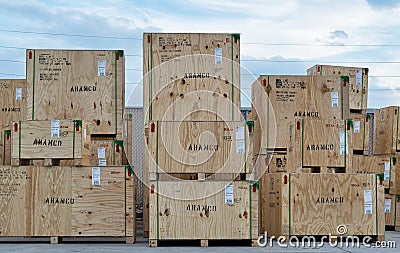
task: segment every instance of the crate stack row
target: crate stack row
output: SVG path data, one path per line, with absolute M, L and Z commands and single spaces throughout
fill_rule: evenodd
M 362 156 L 358 155 L 353 157 L 353 167 L 358 170 L 354 172 L 361 173 L 379 173 L 383 175 L 382 180 L 385 187 L 385 218 L 387 230 L 393 230 L 400 231 L 400 166 L 398 163 L 400 158 L 399 154 L 400 150 L 399 131 L 399 106 L 390 106 L 385 108 L 375 109 L 373 117 L 373 136 L 372 155 L 368 156 Z
M 2 114 L 1 118 L 2 140 L 0 175 L 0 195 L 2 204 L 0 211 L 4 217 L 4 224 L 0 224 L 0 236 L 45 236 L 50 237 L 53 243 L 64 237 L 87 237 L 91 236 L 124 237 L 129 244 L 135 242 L 135 187 L 133 170 L 124 151 L 124 142 L 129 145 L 129 131 L 124 131 L 124 124 L 129 125 L 129 119 L 124 119 L 125 73 L 125 62 L 122 50 L 58 50 L 26 49 L 26 80 L 1 80 Z
M 368 82 L 368 69 L 364 68 L 317 65 L 308 70 L 306 75 L 301 76 L 287 75 L 262 75 L 252 85 L 252 108 L 251 117 L 255 123 L 254 162 L 260 182 L 260 231 L 267 232 L 269 236 L 302 236 L 355 235 L 359 236 L 366 235 L 381 239 L 384 237 L 384 187 L 378 174 L 354 174 L 353 158 L 355 154 L 363 155 L 368 153 L 369 145 L 368 123 L 370 119 L 366 114 Z
M 221 34 L 145 33 L 143 39 L 144 77 L 143 75 L 145 133 L 146 143 L 144 167 L 144 235 L 149 237 L 150 246 L 156 246 L 164 240 L 199 240 L 202 246 L 207 246 L 209 240 L 258 240 L 258 188 L 255 182 L 250 181 L 252 166 L 253 123 L 244 121 L 241 117 L 240 106 L 240 38 L 238 34 Z

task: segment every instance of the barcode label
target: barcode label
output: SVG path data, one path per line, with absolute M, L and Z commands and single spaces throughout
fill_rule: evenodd
M 54 138 L 59 138 L 60 134 L 60 121 L 58 120 L 52 120 L 51 123 L 51 137 Z
M 232 205 L 234 204 L 234 186 L 232 185 L 226 185 L 225 188 L 225 204 Z
M 98 167 L 93 167 L 92 170 L 92 186 L 100 186 L 100 168 Z

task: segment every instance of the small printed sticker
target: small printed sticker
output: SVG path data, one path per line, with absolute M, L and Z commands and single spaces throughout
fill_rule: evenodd
M 98 76 L 105 76 L 106 74 L 106 60 L 98 60 Z
M 372 191 L 370 190 L 364 190 L 364 208 L 365 214 L 372 214 Z
M 384 181 L 389 181 L 390 179 L 390 170 L 385 170 L 384 173 Z
M 101 159 L 105 159 L 106 157 L 106 148 L 104 147 L 99 147 L 98 150 L 98 158 Z
M 99 160 L 99 166 L 107 166 L 106 161 L 107 160 Z
M 16 88 L 16 100 L 18 101 L 22 100 L 22 88 Z
M 339 106 L 339 93 L 337 92 L 331 92 L 331 99 L 332 107 L 334 107 L 335 108 Z
M 360 133 L 360 121 L 354 121 L 354 133 Z
M 245 128 L 243 127 L 237 127 L 236 132 L 236 153 L 239 154 L 244 154 L 245 152 L 245 139 L 244 141 L 245 136 L 244 131 L 245 133 Z
M 59 138 L 60 134 L 60 121 L 58 120 L 52 120 L 51 123 L 51 137 L 54 138 Z
M 84 140 L 86 143 L 87 137 L 87 132 L 86 128 L 83 129 L 84 135 Z
M 340 155 L 348 155 L 349 151 L 348 150 L 348 143 L 347 132 L 343 131 L 340 131 Z
M 356 85 L 358 86 L 362 85 L 363 70 L 362 69 L 358 69 L 356 72 Z
M 234 204 L 234 186 L 232 185 L 226 185 L 225 188 L 225 204 L 232 205 Z
M 92 186 L 100 186 L 100 167 L 93 167 L 92 170 Z
M 215 64 L 217 65 L 221 65 L 222 63 L 222 48 L 216 48 L 214 49 L 215 57 Z
M 385 211 L 383 212 L 387 213 L 390 213 L 391 211 L 391 199 L 385 199 Z

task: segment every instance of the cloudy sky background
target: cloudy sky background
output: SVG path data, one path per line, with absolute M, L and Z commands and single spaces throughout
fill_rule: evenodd
M 396 0 L 296 0 L 249 0 L 245 1 L 225 0 L 173 0 L 167 1 L 149 0 L 57 1 L 19 0 L 9 1 L 0 0 L 0 78 L 25 78 L 25 48 L 84 49 L 124 49 L 126 56 L 126 101 L 128 106 L 142 106 L 142 86 L 140 82 L 142 74 L 142 32 L 224 32 L 241 33 L 241 64 L 256 77 L 260 74 L 306 74 L 306 69 L 316 64 L 325 64 L 366 67 L 370 69 L 368 108 L 376 108 L 400 104 L 400 2 Z M 250 87 L 253 77 L 243 72 L 241 85 L 244 93 L 250 96 Z M 242 106 L 248 106 L 249 102 L 243 95 Z

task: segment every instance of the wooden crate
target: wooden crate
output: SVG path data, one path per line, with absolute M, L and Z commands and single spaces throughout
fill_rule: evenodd
M 385 194 L 384 212 L 385 214 L 385 226 L 388 227 L 395 227 L 396 223 L 396 195 L 389 194 Z
M 294 120 L 295 138 L 294 152 L 295 160 L 295 168 L 314 167 L 333 167 L 350 168 L 352 164 L 352 155 L 353 151 L 352 144 L 352 120 L 328 120 L 308 119 Z
M 252 240 L 255 245 L 258 237 L 258 195 L 259 193 L 257 185 L 246 181 L 152 181 L 150 184 L 150 198 L 150 246 L 156 246 L 159 240 Z
M 288 237 L 294 235 L 298 236 L 315 235 L 338 235 L 337 226 L 344 225 L 347 229 L 347 235 L 360 235 L 379 236 L 383 240 L 385 231 L 384 202 L 384 190 L 376 175 L 368 174 L 314 174 L 292 173 L 272 173 L 264 175 L 260 182 L 260 208 L 261 212 L 260 229 L 262 233 L 267 232 L 268 236 L 284 236 Z M 368 195 L 366 200 L 364 195 Z
M 348 95 L 349 91 L 348 82 L 348 77 L 302 76 L 261 76 L 252 85 L 252 112 L 255 123 L 255 143 L 254 147 L 255 153 L 261 153 L 265 154 L 272 151 L 280 151 L 284 150 L 288 152 L 294 135 L 294 129 L 291 128 L 291 124 L 294 119 L 308 118 L 319 119 L 349 119 Z
M 151 164 L 148 167 L 150 173 L 203 173 L 208 174 L 221 173 L 241 173 L 248 174 L 252 173 L 252 161 L 253 122 L 237 121 L 232 122 L 214 121 L 186 121 L 182 122 L 168 121 L 150 122 L 148 146 L 152 160 L 150 159 Z
M 185 120 L 240 120 L 240 34 L 210 34 L 188 33 L 143 33 L 143 94 L 144 122 L 163 120 L 172 120 L 176 121 Z
M 36 167 L 22 166 L 18 167 L 6 166 L 0 166 L 0 173 L 1 209 L 0 226 L 0 236 L 15 236 L 86 237 L 90 236 L 125 237 L 131 242 L 135 240 L 135 195 L 134 176 L 130 167 L 58 167 Z
M 44 163 L 38 165 L 44 165 L 85 166 L 94 166 L 123 165 L 123 140 L 115 140 L 110 136 L 103 137 L 96 135 L 91 135 L 90 129 L 92 124 L 78 120 L 63 120 L 61 121 L 23 121 L 15 122 L 11 132 L 12 144 L 11 150 L 12 164 L 17 166 L 33 160 L 44 160 Z
M 6 128 L 10 129 L 13 121 L 24 120 L 26 119 L 26 100 L 27 96 L 26 91 L 26 79 L 0 79 L 0 129 Z
M 124 133 L 123 137 L 124 149 L 124 154 L 125 152 L 124 158 L 127 160 L 123 162 L 125 163 L 123 164 L 128 164 L 133 165 L 132 160 L 133 152 L 132 154 L 133 128 L 133 124 L 132 120 L 133 116 L 132 113 L 127 113 L 126 111 L 124 118 Z
M 375 110 L 374 115 L 374 126 L 373 149 L 373 154 L 378 155 L 395 154 L 400 151 L 400 146 L 399 133 L 400 129 L 399 116 L 399 107 L 395 106 L 387 107 Z
M 11 130 L 2 130 L 0 134 L 0 165 L 10 165 L 11 163 Z
M 63 50 L 27 49 L 26 54 L 27 98 L 27 119 L 36 120 L 63 120 L 80 119 L 94 123 L 91 130 L 92 134 L 109 134 L 116 135 L 118 139 L 122 139 L 122 123 L 125 100 L 125 62 L 122 50 Z
M 349 97 L 350 103 L 349 105 L 351 110 L 367 110 L 368 85 L 368 68 L 354 67 L 335 66 L 327 65 L 315 65 L 307 70 L 307 75 L 321 75 L 323 76 L 328 75 L 349 76 L 350 86 L 350 93 Z
M 353 153 L 356 154 L 367 155 L 369 154 L 370 132 L 370 116 L 366 114 L 358 113 L 350 113 L 350 117 L 353 121 L 353 135 L 352 133 L 353 139 Z

